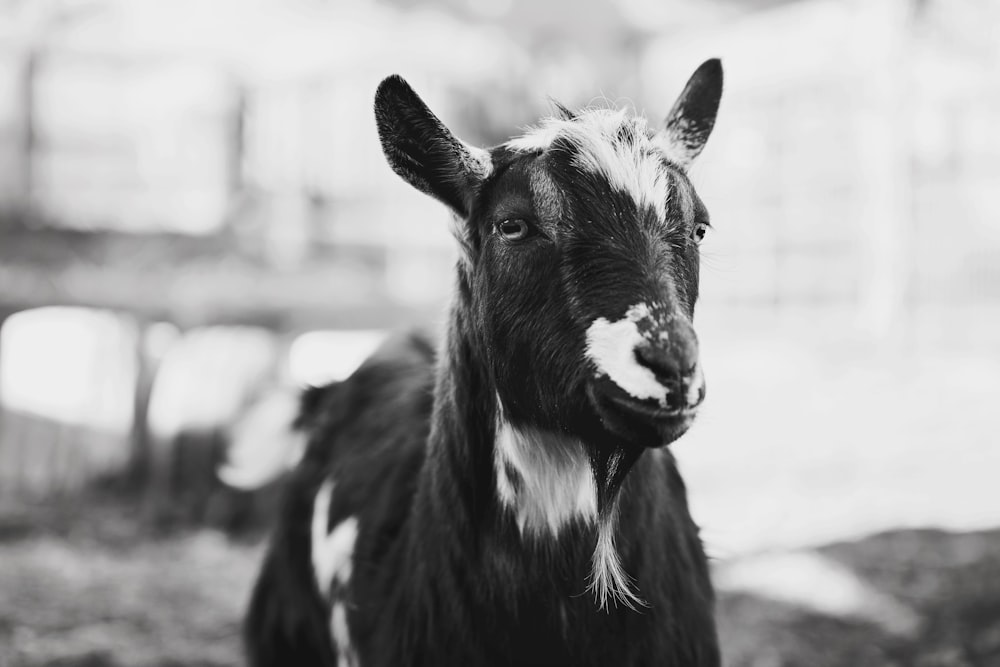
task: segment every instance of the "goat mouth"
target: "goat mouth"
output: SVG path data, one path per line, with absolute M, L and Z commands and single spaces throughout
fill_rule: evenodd
M 634 398 L 609 382 L 591 383 L 588 393 L 592 404 L 598 416 L 607 430 L 631 444 L 646 448 L 662 447 L 671 443 L 680 437 L 690 428 L 697 414 L 697 407 L 677 409 L 664 408 L 654 401 Z

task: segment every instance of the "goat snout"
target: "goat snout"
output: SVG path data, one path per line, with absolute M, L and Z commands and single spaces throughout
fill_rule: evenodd
M 648 447 L 656 447 L 668 444 L 684 433 L 693 422 L 698 407 L 705 398 L 705 383 L 699 360 L 698 339 L 690 322 L 684 317 L 658 314 L 654 308 L 641 304 L 631 307 L 622 319 L 612 322 L 602 318 L 595 320 L 587 331 L 587 354 L 596 371 L 588 390 L 591 401 L 607 429 L 633 443 Z
M 636 347 L 634 352 L 637 363 L 651 372 L 659 383 L 666 389 L 665 408 L 675 411 L 695 409 L 705 398 L 705 383 L 699 360 L 697 339 L 692 332 L 673 329 L 662 331 L 651 340 L 645 340 Z
M 586 354 L 594 365 L 598 381 L 606 381 L 615 387 L 618 401 L 638 401 L 645 404 L 655 402 L 657 415 L 691 411 L 701 403 L 705 394 L 705 385 L 699 362 L 698 340 L 691 323 L 681 316 L 659 314 L 655 308 L 642 303 L 630 308 L 622 319 L 612 322 L 602 318 L 596 319 L 588 329 Z

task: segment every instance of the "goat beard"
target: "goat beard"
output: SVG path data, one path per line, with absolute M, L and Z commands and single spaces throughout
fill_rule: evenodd
M 639 596 L 634 586 L 634 581 L 624 569 L 621 557 L 615 547 L 615 525 L 618 512 L 617 501 L 627 476 L 645 448 L 617 443 L 604 442 L 599 444 L 592 444 L 589 449 L 590 462 L 597 492 L 597 508 L 598 512 L 595 548 L 592 559 L 592 568 L 588 588 L 594 595 L 598 608 L 606 610 L 612 605 L 622 604 L 633 610 L 649 605 Z
M 628 474 L 642 453 L 644 448 L 608 443 L 600 443 L 590 447 L 590 463 L 594 477 L 597 494 L 597 507 L 599 516 L 610 516 L 621 488 Z

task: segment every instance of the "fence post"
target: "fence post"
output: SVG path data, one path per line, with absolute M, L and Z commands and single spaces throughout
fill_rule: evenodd
M 910 69 L 914 23 L 913 6 L 905 0 L 892 0 L 891 2 L 858 4 L 860 19 L 871 22 L 880 38 L 872 43 L 858 63 L 861 85 L 856 95 L 860 102 L 855 113 L 855 133 L 860 151 L 857 166 L 861 170 L 863 187 L 859 222 L 863 237 L 863 267 L 857 315 L 860 328 L 876 342 L 898 348 L 904 340 L 912 269 L 908 259 L 912 248 L 913 224 L 912 155 L 908 134 L 912 113 Z
M 2 500 L 4 493 L 4 489 L 11 480 L 7 475 L 3 474 L 2 470 L 12 468 L 7 464 L 5 455 L 6 441 L 8 436 L 5 421 L 6 414 L 5 413 L 6 408 L 2 391 L 2 386 L 0 386 L 0 500 Z M 0 349 L 2 349 L 4 328 L 6 320 L 10 313 L 4 310 L 0 310 Z M 0 357 L 0 378 L 2 378 L 3 369 L 2 362 L 2 357 Z
M 37 48 L 31 47 L 22 60 L 18 84 L 20 89 L 15 97 L 20 103 L 18 114 L 19 128 L 17 150 L 17 167 L 18 191 L 20 195 L 19 207 L 22 215 L 29 217 L 34 214 L 35 178 L 35 155 L 37 144 L 36 84 L 40 67 L 41 55 Z
M 244 84 L 237 82 L 232 86 L 232 106 L 226 120 L 227 178 L 227 185 L 230 202 L 237 201 L 242 197 L 245 187 L 244 163 L 246 150 L 246 142 L 248 102 L 249 94 Z
M 149 342 L 151 323 L 144 319 L 138 319 L 136 323 L 136 332 L 134 352 L 135 362 L 135 380 L 133 400 L 133 418 L 130 439 L 130 454 L 126 478 L 127 487 L 138 490 L 148 483 L 151 477 L 152 453 L 152 445 L 148 422 L 149 404 L 159 362 L 150 349 Z

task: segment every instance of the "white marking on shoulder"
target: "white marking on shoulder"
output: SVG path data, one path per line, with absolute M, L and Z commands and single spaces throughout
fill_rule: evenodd
M 641 303 L 631 307 L 620 321 L 611 322 L 604 318 L 599 318 L 592 323 L 586 332 L 587 344 L 585 355 L 593 361 L 599 374 L 607 376 L 627 393 L 638 399 L 654 399 L 665 405 L 669 389 L 660 383 L 652 371 L 638 363 L 634 351 L 644 340 L 643 334 L 639 331 L 638 323 L 652 316 L 648 304 Z
M 669 182 L 661 143 L 649 133 L 645 118 L 629 115 L 625 109 L 615 110 L 595 108 L 584 110 L 572 119 L 546 118 L 537 127 L 530 129 L 521 137 L 508 141 L 504 146 L 510 150 L 530 152 L 547 150 L 557 139 L 564 139 L 578 150 L 574 163 L 579 169 L 605 177 L 612 188 L 630 195 L 638 207 L 651 207 L 663 222 L 666 217 L 666 204 L 669 193 Z
M 563 435 L 530 428 L 522 429 L 513 427 L 501 417 L 497 426 L 494 459 L 498 496 L 502 504 L 515 513 L 521 533 L 537 535 L 546 532 L 556 537 L 562 528 L 576 518 L 592 523 L 596 516 L 596 487 L 587 455 L 581 442 Z M 515 475 L 516 479 L 509 479 L 508 469 Z
M 334 583 L 345 585 L 349 582 L 352 571 L 353 551 L 358 532 L 358 522 L 356 517 L 350 517 L 339 523 L 332 531 L 328 531 L 329 512 L 334 486 L 333 480 L 326 479 L 315 496 L 311 526 L 311 559 L 317 585 L 324 599 L 328 596 Z

